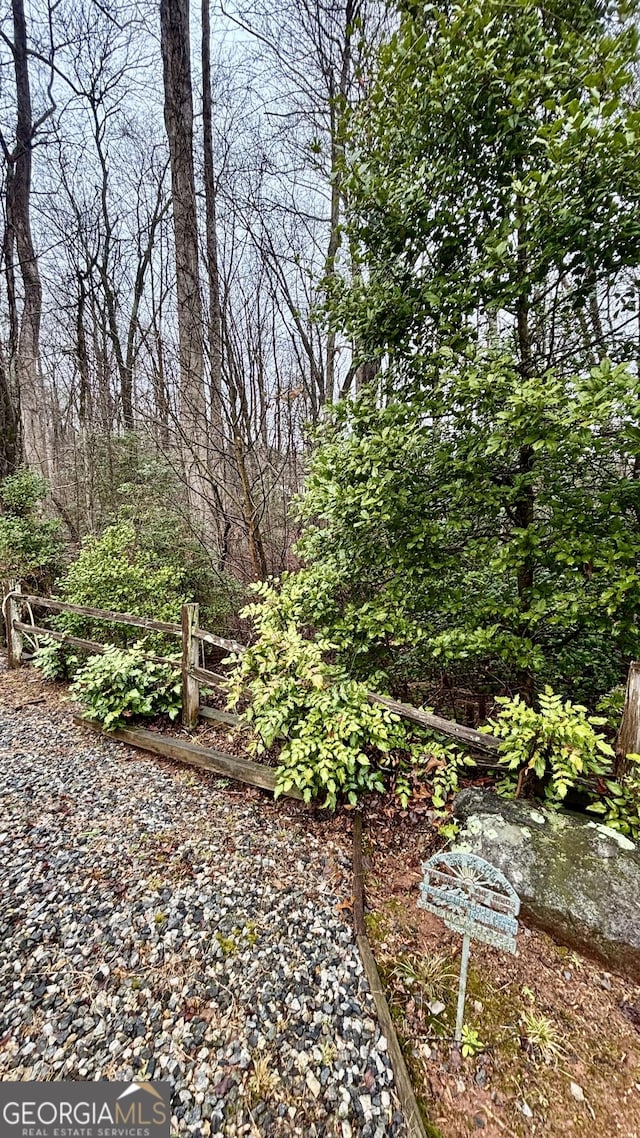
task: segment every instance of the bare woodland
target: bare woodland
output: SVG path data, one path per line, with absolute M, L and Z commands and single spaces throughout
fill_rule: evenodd
M 74 542 L 98 528 L 119 476 L 118 452 L 161 458 L 174 475 L 172 508 L 180 508 L 217 569 L 255 578 L 285 567 L 291 542 L 285 507 L 300 485 L 307 425 L 317 421 L 324 405 L 356 385 L 353 348 L 316 318 L 334 274 L 351 272 L 341 237 L 343 200 L 339 169 L 343 112 L 358 95 L 360 50 L 380 33 L 382 12 L 350 1 L 295 0 L 274 10 L 259 3 L 227 10 L 172 0 L 155 5 L 83 0 L 48 0 L 48 7 L 12 0 L 0 23 L 0 117 L 2 229 L 0 288 L 0 477 L 28 464 L 48 478 L 52 504 Z

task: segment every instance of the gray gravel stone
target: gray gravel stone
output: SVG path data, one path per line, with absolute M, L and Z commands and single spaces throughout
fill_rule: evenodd
M 0 706 L 0 1040 L 0 1079 L 165 1078 L 171 1083 L 175 1132 L 197 1138 L 309 1135 L 391 1138 L 405 1134 L 388 1058 L 351 931 L 337 907 L 350 892 L 347 854 L 331 841 L 317 836 L 261 795 L 218 786 L 213 777 L 137 753 L 72 727 L 68 714 L 46 706 L 16 712 Z

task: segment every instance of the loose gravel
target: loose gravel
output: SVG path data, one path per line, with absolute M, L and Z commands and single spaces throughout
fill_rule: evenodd
M 166 1078 L 172 1086 L 172 1132 L 202 1138 L 243 1135 L 387 1138 L 404 1135 L 385 1038 L 381 1035 L 343 904 L 350 891 L 346 852 L 259 795 L 227 789 L 215 778 L 146 756 L 74 728 L 66 712 L 46 706 L 0 710 L 0 1077 L 7 1080 Z

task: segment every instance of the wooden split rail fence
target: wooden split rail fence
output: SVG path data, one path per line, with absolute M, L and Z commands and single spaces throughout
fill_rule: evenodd
M 21 665 L 25 636 L 47 637 L 81 649 L 94 655 L 105 652 L 105 643 L 81 638 L 22 619 L 21 610 L 39 608 L 55 613 L 66 612 L 111 624 L 121 624 L 176 637 L 181 640 L 182 720 L 184 727 L 193 728 L 199 716 L 233 724 L 237 722 L 237 717 L 229 713 L 202 706 L 200 702 L 200 689 L 202 684 L 220 691 L 226 677 L 202 665 L 203 646 L 207 645 L 232 654 L 242 654 L 246 647 L 236 640 L 221 637 L 199 627 L 199 605 L 194 603 L 182 605 L 180 624 L 136 615 L 75 604 L 54 598 L 23 593 L 18 584 L 12 583 L 4 595 L 3 610 L 5 618 L 8 661 L 9 668 L 17 668 Z M 432 729 L 475 750 L 495 755 L 499 746 L 499 739 L 375 692 L 369 692 L 369 701 L 381 705 L 400 717 Z M 176 665 L 176 659 L 148 654 L 148 660 Z
M 185 727 L 194 727 L 201 711 L 208 710 L 200 707 L 200 684 L 219 689 L 226 678 L 221 674 L 201 666 L 202 645 L 207 644 L 230 653 L 241 652 L 245 649 L 239 642 L 221 637 L 199 627 L 199 605 L 186 603 L 182 607 L 180 624 L 158 620 L 148 617 L 78 605 L 52 598 L 23 593 L 18 586 L 13 585 L 5 594 L 3 605 L 6 631 L 8 666 L 13 669 L 21 665 L 25 636 L 46 637 L 81 649 L 91 654 L 102 654 L 105 650 L 105 643 L 79 637 L 22 619 L 22 608 L 40 608 L 57 613 L 64 612 L 112 624 L 120 624 L 146 631 L 152 631 L 179 638 L 182 646 L 181 670 L 182 680 L 182 719 Z M 146 654 L 151 662 L 176 666 L 177 661 L 171 657 Z M 220 716 L 225 722 L 235 722 L 237 718 L 221 711 L 216 717 Z
M 143 631 L 153 631 L 176 637 L 181 641 L 182 720 L 187 729 L 195 726 L 199 716 L 232 725 L 238 723 L 238 716 L 200 704 L 201 685 L 224 691 L 225 676 L 203 665 L 203 646 L 209 646 L 231 654 L 242 654 L 247 647 L 235 640 L 221 637 L 199 627 L 199 605 L 183 604 L 180 624 L 147 617 L 73 604 L 54 598 L 23 593 L 18 583 L 12 582 L 5 587 L 3 606 L 6 630 L 8 666 L 15 669 L 21 664 L 24 636 L 48 637 L 92 653 L 104 653 L 104 643 L 78 637 L 39 625 L 33 621 L 32 609 L 39 608 L 54 612 L 68 612 L 107 623 L 128 625 Z M 484 752 L 490 763 L 499 750 L 500 742 L 496 737 L 376 692 L 368 692 L 371 703 L 382 705 L 399 717 L 429 728 L 477 752 Z M 629 769 L 628 753 L 640 753 L 640 662 L 632 660 L 629 669 L 622 720 L 616 743 L 616 771 L 619 776 Z M 151 661 L 176 665 L 176 659 L 148 654 Z M 26 607 L 31 613 L 31 622 L 26 622 L 21 616 Z

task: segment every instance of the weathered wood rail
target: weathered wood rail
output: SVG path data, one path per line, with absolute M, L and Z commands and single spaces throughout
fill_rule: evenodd
M 13 625 L 13 629 L 19 633 L 47 637 L 65 644 L 69 644 L 94 654 L 104 654 L 106 646 L 99 642 L 76 637 L 68 633 L 50 629 L 34 624 L 16 620 Z M 176 661 L 168 657 L 150 655 L 146 657 L 153 662 L 164 664 L 175 664 Z
M 626 756 L 640 753 L 640 661 L 631 661 L 629 668 L 621 723 L 615 743 L 616 760 L 615 765 L 616 778 L 620 778 L 630 773 L 633 763 Z
M 80 637 L 21 619 L 21 610 L 24 606 L 43 609 L 57 613 L 67 612 L 109 624 L 121 624 L 148 632 L 156 632 L 181 639 L 182 663 L 175 658 L 147 653 L 147 658 L 156 663 L 180 666 L 182 679 L 182 718 L 184 726 L 192 728 L 204 709 L 200 705 L 200 684 L 222 690 L 226 677 L 222 674 L 201 666 L 201 646 L 205 644 L 233 653 L 244 651 L 244 646 L 234 640 L 224 638 L 198 627 L 199 608 L 197 604 L 184 604 L 182 608 L 180 624 L 154 618 L 70 603 L 55 598 L 22 593 L 18 584 L 13 583 L 5 595 L 3 605 L 6 627 L 8 664 L 9 668 L 19 668 L 22 658 L 25 636 L 46 637 L 72 646 L 92 654 L 104 654 L 106 643 Z
M 476 750 L 493 753 L 497 752 L 501 741 L 494 736 L 476 730 L 459 723 L 445 719 L 437 715 L 398 701 L 376 692 L 369 692 L 368 696 L 370 703 L 381 705 L 400 717 L 437 731 Z
M 245 758 L 139 728 L 119 728 L 105 732 L 101 724 L 85 717 L 74 716 L 74 723 L 135 748 L 145 750 L 162 757 L 174 760 L 274 793 L 276 785 L 276 771 L 272 768 Z M 284 796 L 301 800 L 302 794 L 293 787 Z
M 114 611 L 100 609 L 66 602 L 53 598 L 28 594 L 24 594 L 19 590 L 14 590 L 19 601 L 56 612 L 67 612 L 111 623 L 119 623 L 143 629 L 181 636 L 182 629 L 180 624 L 157 620 L 153 618 Z

